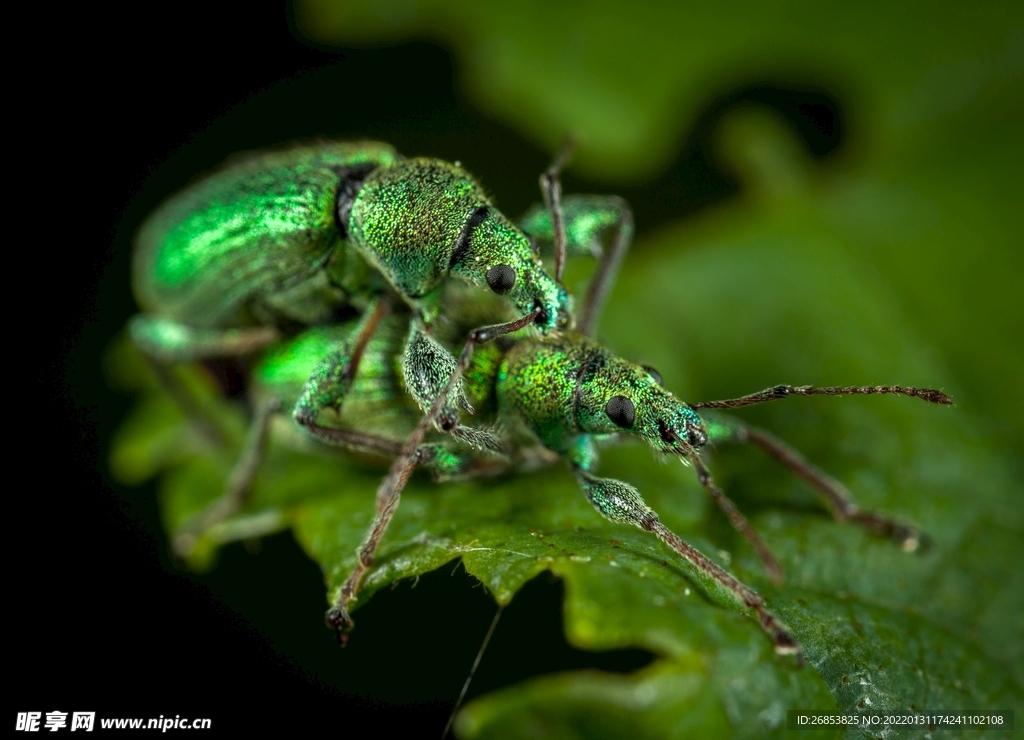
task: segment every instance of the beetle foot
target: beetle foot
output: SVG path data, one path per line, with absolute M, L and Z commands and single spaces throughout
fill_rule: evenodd
M 347 644 L 348 638 L 347 633 L 353 628 L 354 623 L 344 606 L 336 606 L 329 609 L 325 614 L 325 623 L 328 628 L 335 630 L 337 639 L 340 646 L 343 647 Z

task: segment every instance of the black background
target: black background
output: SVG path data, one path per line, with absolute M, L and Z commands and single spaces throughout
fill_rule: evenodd
M 383 49 L 316 50 L 296 39 L 281 3 L 249 3 L 239 10 L 164 5 L 162 18 L 103 10 L 76 18 L 40 39 L 37 55 L 22 65 L 28 85 L 13 111 L 24 140 L 12 143 L 12 157 L 25 158 L 27 195 L 19 200 L 29 235 L 8 245 L 27 261 L 7 280 L 13 307 L 8 387 L 16 457 L 11 463 L 8 555 L 12 713 L 19 711 L 96 711 L 100 717 L 211 717 L 215 729 L 345 730 L 371 720 L 381 732 L 415 725 L 415 735 L 438 736 L 496 608 L 488 595 L 455 564 L 375 597 L 359 613 L 349 648 L 339 650 L 322 622 L 325 588 L 319 571 L 287 534 L 269 538 L 257 554 L 236 545 L 226 548 L 216 569 L 202 576 L 174 569 L 158 517 L 155 485 L 129 490 L 112 481 L 105 465 L 109 438 L 133 401 L 108 386 L 102 371 L 102 354 L 135 309 L 128 286 L 128 261 L 133 231 L 159 201 L 234 152 L 307 137 L 380 138 L 405 152 L 460 160 L 495 194 L 499 206 L 513 216 L 538 198 L 537 177 L 550 156 L 470 108 L 457 95 L 448 52 L 424 42 Z M 703 151 L 720 112 L 741 98 L 763 101 L 789 116 L 815 156 L 828 157 L 845 139 L 841 107 L 829 94 L 764 83 L 731 92 L 707 103 L 706 114 L 680 147 L 682 154 L 655 181 L 628 188 L 567 179 L 566 190 L 615 190 L 633 201 L 640 232 L 734 192 L 729 176 L 714 171 Z M 561 586 L 545 576 L 526 587 L 507 608 L 469 696 L 541 673 L 584 666 L 633 671 L 652 657 L 640 650 L 593 656 L 567 647 L 561 632 Z

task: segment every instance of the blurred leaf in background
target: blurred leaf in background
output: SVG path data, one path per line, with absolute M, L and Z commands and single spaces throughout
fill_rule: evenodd
M 1024 191 L 1024 16 L 1019 5 L 991 3 L 958 9 L 927 4 L 826 6 L 819 3 L 714 5 L 590 3 L 338 3 L 299 0 L 295 26 L 315 44 L 384 45 L 411 39 L 429 39 L 453 51 L 462 90 L 472 103 L 551 151 L 567 132 L 581 139 L 571 175 L 600 191 L 650 181 L 676 155 L 710 106 L 738 90 L 763 82 L 826 91 L 841 103 L 845 142 L 827 166 L 812 162 L 789 126 L 761 106 L 733 105 L 715 122 L 708 155 L 740 184 L 741 194 L 651 233 L 643 227 L 605 315 L 601 338 L 623 356 L 659 367 L 669 388 L 689 400 L 737 396 L 775 383 L 854 384 L 897 383 L 941 387 L 958 400 L 955 409 L 930 408 L 908 399 L 798 399 L 744 412 L 744 417 L 777 433 L 850 486 L 861 504 L 919 524 L 934 540 L 934 547 L 914 555 L 829 519 L 804 487 L 751 450 L 721 450 L 712 469 L 780 558 L 788 585 L 772 587 L 751 553 L 681 466 L 661 467 L 645 450 L 629 445 L 607 452 L 601 473 L 632 482 L 673 528 L 763 592 L 803 642 L 811 669 L 774 656 L 754 623 L 703 598 L 689 572 L 644 534 L 603 522 L 561 469 L 508 480 L 410 488 L 367 582 L 365 595 L 458 558 L 504 604 L 532 576 L 549 569 L 566 583 L 565 630 L 571 644 L 593 650 L 642 646 L 658 658 L 634 675 L 577 672 L 532 679 L 471 702 L 456 725 L 463 737 L 782 736 L 786 709 L 967 710 L 1024 709 L 1024 527 L 1020 480 L 1024 447 L 1020 290 L 1022 276 L 1020 205 Z M 369 520 L 377 473 L 342 460 L 293 453 L 273 446 L 248 514 L 291 526 L 336 589 L 354 562 L 354 550 Z M 118 474 L 129 481 L 175 466 L 163 483 L 164 516 L 170 529 L 218 493 L 231 462 L 199 453 L 172 407 L 142 406 L 113 449 Z

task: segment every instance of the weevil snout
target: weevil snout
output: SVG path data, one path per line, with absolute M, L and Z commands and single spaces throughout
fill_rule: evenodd
M 544 333 L 554 330 L 562 331 L 571 328 L 572 322 L 571 300 L 565 288 L 556 283 L 541 271 L 535 278 L 534 298 L 533 307 L 541 310 L 534 321 L 538 328 Z
M 664 451 L 674 452 L 685 457 L 707 444 L 708 437 L 702 421 L 692 409 L 684 404 L 679 404 L 679 408 L 666 419 L 659 419 L 657 423 L 660 440 Z
M 534 309 L 539 311 L 534 323 L 544 332 L 555 330 L 561 331 L 569 329 L 572 324 L 571 310 L 568 295 L 562 286 L 558 286 L 557 295 L 557 304 L 553 306 L 539 298 L 534 301 Z
M 565 342 L 578 344 L 588 355 L 581 364 L 569 388 L 572 400 L 572 414 L 580 430 L 592 434 L 627 433 L 643 438 L 660 452 L 689 456 L 708 442 L 708 436 L 703 422 L 695 410 L 662 387 L 660 374 L 652 368 L 631 363 L 603 350 L 592 351 L 590 343 L 580 343 L 579 338 L 570 334 Z

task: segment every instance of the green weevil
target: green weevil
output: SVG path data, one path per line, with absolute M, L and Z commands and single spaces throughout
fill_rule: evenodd
M 398 459 L 377 492 L 377 513 L 358 552 L 357 566 L 336 595 L 326 618 L 342 640 L 352 624 L 348 606 L 356 599 L 362 578 L 373 563 L 376 548 L 398 506 L 401 491 L 414 466 L 426 468 L 439 480 L 501 474 L 564 460 L 572 470 L 585 496 L 604 518 L 648 530 L 734 597 L 738 608 L 751 610 L 779 653 L 799 652 L 798 644 L 757 593 L 670 531 L 631 484 L 597 476 L 598 443 L 626 434 L 643 439 L 659 454 L 676 457 L 695 468 L 699 479 L 736 527 L 753 545 L 773 579 L 782 576 L 778 565 L 748 522 L 712 480 L 701 456 L 708 444 L 750 442 L 761 448 L 821 492 L 836 519 L 856 522 L 913 550 L 919 540 L 917 529 L 857 508 L 846 489 L 772 434 L 715 411 L 699 415 L 697 409 L 737 408 L 787 396 L 891 393 L 918 397 L 934 403 L 951 403 L 940 391 L 893 386 L 836 388 L 779 386 L 733 400 L 685 404 L 664 388 L 657 370 L 626 361 L 587 336 L 571 331 L 543 335 L 528 329 L 485 346 L 464 365 L 464 390 L 486 423 L 499 425 L 506 445 L 503 457 L 483 454 L 460 439 L 425 441 L 413 434 L 413 450 L 406 435 L 420 416 L 404 385 L 400 348 L 411 318 L 396 313 L 387 317 L 365 351 L 361 369 L 345 400 L 346 414 L 334 419 L 334 426 L 317 426 L 321 442 Z M 292 403 L 303 393 L 304 381 L 324 347 L 360 330 L 357 323 L 314 328 L 268 351 L 253 371 L 253 391 L 261 407 L 278 402 Z M 449 327 L 439 339 L 452 341 L 462 333 Z M 469 321 L 472 312 L 463 310 L 459 318 Z
M 396 301 L 408 305 L 416 315 L 403 349 L 409 391 L 425 411 L 440 394 L 447 400 L 430 413 L 429 421 L 482 447 L 497 445 L 492 437 L 459 424 L 459 409 L 471 411 L 458 382 L 455 357 L 432 338 L 432 325 L 442 310 L 443 286 L 452 279 L 488 289 L 516 308 L 521 318 L 471 334 L 466 349 L 532 322 L 544 334 L 568 325 L 571 307 L 567 291 L 547 274 L 540 259 L 540 246 L 554 243 L 559 277 L 566 253 L 592 253 L 606 230 L 617 231 L 610 249 L 604 252 L 580 321 L 584 327 L 594 321 L 632 235 L 629 209 L 619 198 L 567 197 L 563 208 L 555 167 L 541 180 L 552 208 L 533 209 L 518 227 L 493 206 L 483 190 L 461 166 L 434 159 L 401 157 L 390 145 L 373 142 L 333 142 L 241 156 L 167 201 L 147 220 L 138 234 L 133 264 L 134 292 L 143 311 L 129 323 L 130 337 L 145 354 L 165 363 L 248 354 L 277 340 L 287 326 L 330 322 L 345 310 L 365 312 L 358 335 L 330 351 L 317 368 L 293 412 L 298 421 L 311 427 L 320 410 L 337 402 L 358 370 L 361 354 L 380 321 Z M 450 379 L 454 389 L 439 393 Z

